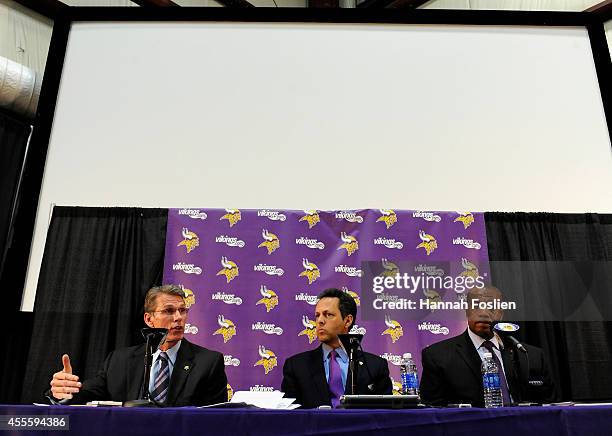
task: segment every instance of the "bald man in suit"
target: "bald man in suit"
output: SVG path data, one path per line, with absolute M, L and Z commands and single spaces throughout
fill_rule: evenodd
M 424 403 L 437 406 L 445 406 L 449 404 L 469 403 L 476 407 L 484 407 L 484 393 L 482 381 L 481 364 L 485 352 L 492 352 L 497 359 L 501 381 L 505 390 L 504 405 L 526 401 L 542 403 L 556 400 L 555 387 L 543 351 L 539 348 L 523 344 L 528 353 L 519 352 L 493 332 L 492 327 L 504 315 L 501 310 L 471 309 L 467 309 L 468 327 L 463 334 L 431 345 L 422 350 L 422 365 L 423 369 L 420 390 L 421 398 Z M 467 300 L 470 308 L 472 300 L 489 301 L 503 298 L 498 288 L 490 287 L 475 288 L 469 292 Z

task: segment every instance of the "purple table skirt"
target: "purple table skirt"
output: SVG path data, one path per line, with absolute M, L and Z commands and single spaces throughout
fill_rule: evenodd
M 54 435 L 69 434 L 95 436 L 143 435 L 148 436 L 155 434 L 176 435 L 294 435 L 305 434 L 316 435 L 341 433 L 355 435 L 460 435 L 489 434 L 497 436 L 556 435 L 599 435 L 612 434 L 612 406 L 570 407 L 515 407 L 492 410 L 480 409 L 363 410 L 306 410 L 280 411 L 253 409 L 208 409 L 186 408 L 147 409 L 105 408 L 59 406 L 44 407 L 16 405 L 0 405 L 0 415 L 69 415 L 70 432 L 47 432 Z M 45 431 L 36 431 L 31 434 L 42 435 Z M 17 434 L 27 434 L 22 431 Z

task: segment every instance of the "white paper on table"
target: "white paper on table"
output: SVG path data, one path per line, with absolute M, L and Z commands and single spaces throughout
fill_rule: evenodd
M 280 398 L 278 401 L 277 406 L 274 408 L 279 409 L 287 409 L 295 402 L 295 398 Z
M 230 402 L 241 402 L 262 408 L 273 409 L 285 409 L 295 401 L 294 399 L 283 399 L 284 393 L 277 390 L 273 391 L 238 391 L 234 393 Z

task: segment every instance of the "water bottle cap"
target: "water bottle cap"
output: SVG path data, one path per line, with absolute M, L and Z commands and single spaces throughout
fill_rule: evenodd
M 411 353 L 404 353 L 403 356 L 403 358 L 407 359 L 411 359 L 412 357 Z
M 485 359 L 490 358 L 492 358 L 492 353 L 488 352 L 484 352 L 486 353 L 483 353 L 483 355 Z

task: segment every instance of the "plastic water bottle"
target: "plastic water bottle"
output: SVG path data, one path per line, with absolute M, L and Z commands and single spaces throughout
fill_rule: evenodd
M 417 368 L 415 363 L 412 357 L 411 353 L 404 353 L 403 356 L 400 367 L 400 372 L 402 384 L 402 394 L 407 395 L 419 395 L 419 388 Z
M 490 353 L 487 351 L 484 355 L 484 359 L 481 366 L 481 370 L 483 379 L 484 396 L 485 408 L 495 408 L 503 406 L 503 401 L 499 374 L 499 370 Z

